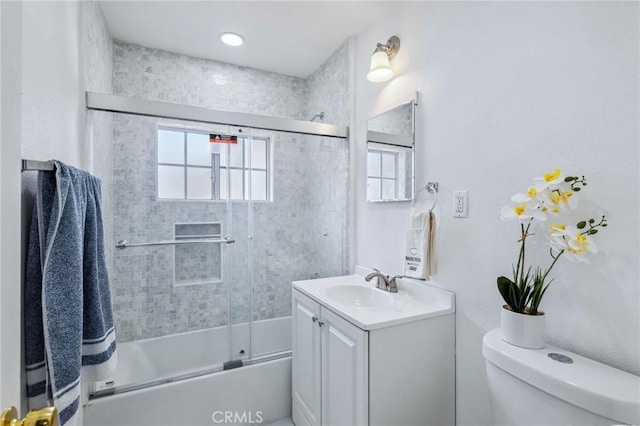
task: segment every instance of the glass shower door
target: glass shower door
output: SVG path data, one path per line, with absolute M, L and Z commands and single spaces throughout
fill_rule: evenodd
M 109 394 L 217 371 L 230 367 L 283 355 L 291 349 L 291 281 L 345 274 L 347 270 L 346 247 L 348 175 L 348 144 L 342 139 L 114 113 L 110 113 L 112 124 L 113 173 L 103 184 L 105 230 L 119 357 L 118 370 L 111 379 L 96 384 L 94 395 Z M 94 128 L 92 136 L 110 138 L 109 128 Z
M 105 234 L 118 346 L 119 367 L 112 378 L 96 384 L 95 390 L 106 394 L 218 370 L 244 346 L 231 329 L 231 321 L 245 320 L 249 315 L 239 310 L 247 304 L 233 303 L 242 293 L 248 272 L 246 217 L 248 212 L 226 195 L 237 191 L 221 172 L 226 165 L 234 164 L 234 151 L 225 144 L 210 143 L 211 138 L 232 134 L 230 127 L 114 113 L 111 118 L 113 127 L 113 174 L 103 184 Z
M 235 242 L 227 246 L 223 265 L 226 287 L 228 294 L 228 336 L 229 348 L 225 368 L 233 368 L 241 365 L 238 361 L 247 362 L 251 356 L 251 323 L 250 309 L 252 245 L 250 229 L 251 223 L 250 184 L 248 180 L 250 170 L 251 138 L 251 129 L 229 126 L 226 134 L 217 139 L 213 137 L 210 142 L 215 158 L 214 174 L 217 180 L 216 186 L 219 191 L 218 199 L 227 203 L 229 228 Z
M 341 275 L 346 273 L 346 242 L 348 182 L 348 144 L 344 139 L 253 129 L 253 140 L 263 140 L 266 144 L 266 155 L 262 155 L 262 144 L 252 158 L 251 165 L 259 170 L 265 164 L 267 169 L 267 196 L 263 197 L 262 178 L 252 179 L 252 195 L 250 216 L 252 288 L 251 296 L 252 322 L 251 344 L 253 357 L 257 359 L 275 356 L 291 349 L 291 281 Z

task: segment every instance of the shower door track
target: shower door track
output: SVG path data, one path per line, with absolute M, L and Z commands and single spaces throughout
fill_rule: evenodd
M 274 131 L 339 138 L 348 138 L 349 127 L 344 126 L 283 118 L 246 113 L 224 111 L 173 103 L 148 100 L 117 95 L 113 95 L 91 92 L 86 92 L 86 109 L 102 111 L 160 118 L 182 120 L 205 123 L 229 125 Z
M 91 400 L 107 396 L 124 393 L 170 383 L 194 378 L 225 371 L 223 367 L 219 366 L 220 367 L 208 368 L 193 372 L 178 375 L 171 377 L 118 387 L 116 383 L 115 387 L 92 392 L 89 393 L 88 399 Z M 280 359 L 290 357 L 292 353 L 291 349 L 284 351 L 261 356 L 243 362 L 242 367 Z

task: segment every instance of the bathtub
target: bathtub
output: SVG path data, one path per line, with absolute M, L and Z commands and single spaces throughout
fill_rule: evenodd
M 118 344 L 118 369 L 109 380 L 90 384 L 84 401 L 83 422 L 85 426 L 191 425 L 240 424 L 263 424 L 291 416 L 291 316 L 254 322 L 252 341 L 253 360 L 241 368 L 222 371 L 222 362 L 228 360 L 228 327 L 219 327 L 167 336 Z M 238 342 L 248 342 L 250 333 L 248 324 L 233 325 L 232 347 L 234 355 L 244 348 Z

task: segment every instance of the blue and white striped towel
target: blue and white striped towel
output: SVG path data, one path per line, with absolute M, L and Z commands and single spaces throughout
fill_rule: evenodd
M 37 197 L 30 231 L 24 297 L 25 359 L 27 374 L 27 392 L 29 409 L 38 408 L 47 405 L 55 405 L 58 409 L 61 425 L 75 426 L 80 402 L 80 376 L 87 380 L 106 378 L 115 368 L 117 356 L 108 277 L 104 252 L 100 180 L 83 171 L 54 160 L 56 173 L 39 172 Z

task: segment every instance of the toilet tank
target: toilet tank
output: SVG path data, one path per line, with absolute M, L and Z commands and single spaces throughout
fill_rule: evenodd
M 550 426 L 557 425 L 611 425 L 615 424 L 640 425 L 640 377 L 619 370 L 551 345 L 539 350 L 525 349 L 503 342 L 498 328 L 487 333 L 483 339 L 483 354 L 486 360 L 487 376 L 491 398 L 491 409 L 494 425 L 507 425 L 511 426 L 526 425 Z

